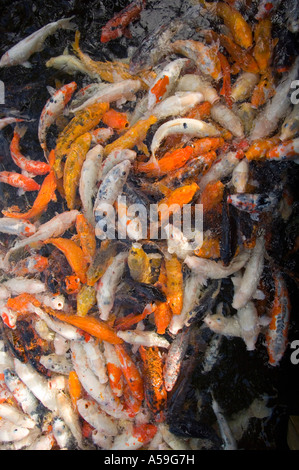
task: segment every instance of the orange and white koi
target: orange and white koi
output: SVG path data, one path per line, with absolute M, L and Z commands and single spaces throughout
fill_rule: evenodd
M 16 212 L 10 211 L 12 210 L 2 211 L 5 216 L 25 220 L 36 219 L 40 217 L 42 213 L 46 210 L 51 200 L 56 200 L 55 192 L 57 187 L 55 175 L 52 169 L 45 178 L 43 182 L 36 198 L 32 206 L 28 211 L 24 213 Z
M 278 135 L 268 139 L 258 139 L 252 143 L 248 149 L 247 151 L 246 149 L 245 155 L 246 159 L 250 161 L 253 160 L 260 160 L 265 158 L 268 151 L 275 146 L 280 143 Z
M 6 233 L 11 235 L 15 235 L 19 237 L 28 237 L 34 234 L 37 230 L 36 226 L 33 224 L 25 220 L 16 220 L 9 217 L 4 217 L 0 218 L 0 232 L 2 233 Z
M 114 132 L 113 128 L 108 127 L 106 128 L 97 128 L 91 131 L 91 135 L 92 137 L 91 141 L 91 145 L 94 146 L 101 144 L 103 144 L 113 136 Z
M 194 61 L 197 66 L 204 75 L 212 77 L 214 80 L 219 81 L 222 75 L 221 64 L 217 54 L 218 50 L 218 46 L 216 44 L 212 46 L 208 46 L 201 42 L 189 39 L 190 40 L 177 40 L 170 45 L 172 51 L 178 54 L 184 55 L 186 57 Z
M 157 130 L 154 135 L 152 139 L 151 148 L 151 161 L 156 161 L 155 154 L 161 143 L 165 138 L 171 135 L 178 134 L 184 134 L 199 138 L 210 137 L 215 137 L 220 135 L 219 130 L 212 124 L 202 121 L 195 119 L 181 118 L 177 118 L 164 123 Z
M 12 270 L 15 276 L 24 276 L 28 274 L 36 274 L 44 271 L 48 268 L 49 262 L 48 263 L 48 258 L 37 253 L 30 256 L 29 256 L 23 260 L 20 260 Z
M 119 435 L 115 437 L 113 444 L 110 448 L 111 451 L 118 450 L 137 450 L 148 444 L 152 440 L 155 435 L 157 431 L 157 426 L 149 423 L 144 424 L 127 426 L 126 431 Z
M 137 366 L 122 344 L 116 344 L 115 348 L 121 367 L 123 374 L 130 389 L 132 393 L 138 400 L 142 401 L 144 397 L 144 391 L 143 380 L 140 372 Z
M 0 173 L 0 183 L 5 183 L 17 188 L 19 188 L 24 191 L 38 191 L 40 188 L 40 184 L 39 184 L 33 179 L 22 174 L 17 173 L 15 172 L 3 171 L 1 172 Z
M 281 360 L 284 354 L 288 344 L 288 330 L 289 326 L 291 305 L 287 286 L 282 274 L 278 272 L 274 274 L 275 294 L 273 303 L 270 314 L 271 320 L 266 335 L 266 345 L 269 358 L 269 364 L 273 366 L 277 366 Z
M 18 167 L 27 172 L 33 175 L 44 175 L 50 172 L 50 166 L 46 163 L 41 161 L 31 160 L 27 158 L 21 153 L 20 148 L 20 140 L 24 135 L 27 129 L 24 125 L 21 127 L 17 125 L 14 130 L 14 134 L 10 146 L 10 150 L 11 156 L 14 162 Z
M 148 109 L 150 110 L 160 102 L 162 101 L 172 93 L 175 87 L 180 74 L 184 66 L 189 62 L 188 59 L 184 59 L 180 58 L 173 61 L 166 65 L 163 69 L 157 76 L 150 88 L 148 92 Z
M 286 160 L 297 160 L 299 155 L 299 138 L 294 138 L 296 139 L 288 140 L 286 141 L 273 147 L 267 152 L 266 157 L 269 160 L 279 161 Z
M 18 43 L 6 52 L 1 58 L 0 63 L 0 67 L 13 66 L 20 64 L 28 67 L 28 58 L 34 53 L 38 51 L 42 48 L 44 42 L 48 36 L 54 34 L 59 28 L 66 29 L 74 29 L 74 25 L 71 21 L 73 17 L 69 18 L 64 18 L 54 22 L 49 23 L 33 33 Z
M 258 20 L 262 19 L 269 16 L 275 12 L 275 11 L 279 6 L 281 2 L 281 0 L 274 0 L 270 1 L 266 0 L 261 0 L 258 7 L 258 11 L 255 17 Z
M 124 378 L 122 372 L 121 366 L 119 361 L 118 356 L 115 350 L 114 345 L 105 341 L 103 342 L 104 350 L 104 354 L 106 362 L 109 383 L 113 394 L 117 397 L 122 397 L 124 390 Z
M 63 111 L 65 107 L 70 100 L 73 94 L 77 87 L 77 85 L 74 81 L 65 85 L 55 92 L 47 102 L 42 111 L 40 117 L 38 127 L 38 136 L 40 144 L 44 152 L 45 156 L 47 155 L 46 134 L 49 127 L 54 123 L 56 119 Z

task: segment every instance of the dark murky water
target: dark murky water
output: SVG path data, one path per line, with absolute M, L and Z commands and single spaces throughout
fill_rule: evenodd
M 292 351 L 289 346 L 279 366 L 275 368 L 269 367 L 263 336 L 260 336 L 256 350 L 252 352 L 247 352 L 243 341 L 236 339 L 223 339 L 218 362 L 210 373 L 203 375 L 201 371 L 202 353 L 193 345 L 189 351 L 190 377 L 187 376 L 186 387 L 176 388 L 173 394 L 172 407 L 168 419 L 172 432 L 187 437 L 186 422 L 191 422 L 190 435 L 196 437 L 194 433 L 197 423 L 192 427 L 192 421 L 198 400 L 205 404 L 207 390 L 212 389 L 225 414 L 231 415 L 247 408 L 255 398 L 267 397 L 264 402 L 273 410 L 271 416 L 262 420 L 252 418 L 247 429 L 238 443 L 240 449 L 254 450 L 275 449 L 287 449 L 286 435 L 289 415 L 299 415 L 299 365 L 292 365 L 290 358 Z M 107 60 L 127 58 L 128 50 L 136 48 L 142 39 L 164 23 L 183 14 L 189 6 L 187 1 L 174 0 L 160 1 L 156 0 L 148 1 L 146 10 L 142 12 L 140 20 L 131 25 L 132 38 L 123 37 L 104 45 L 100 43 L 100 28 L 118 11 L 127 5 L 129 1 L 112 1 L 48 0 L 44 1 L 22 0 L 0 0 L 0 56 L 9 48 L 22 39 L 51 21 L 75 15 L 75 21 L 81 33 L 80 48 L 94 59 Z M 46 40 L 44 49 L 30 58 L 32 68 L 28 69 L 20 66 L 0 70 L 0 79 L 5 83 L 5 105 L 0 105 L 0 115 L 16 110 L 34 120 L 28 124 L 28 130 L 22 142 L 24 153 L 39 160 L 42 156 L 37 136 L 38 120 L 42 109 L 49 96 L 47 86 L 55 87 L 57 81 L 64 82 L 70 81 L 70 76 L 44 65 L 50 58 L 62 54 L 67 46 L 71 53 L 71 44 L 74 39 L 74 32 L 59 30 Z M 271 255 L 286 273 L 297 273 L 298 255 L 288 256 L 288 246 L 298 234 L 298 207 L 296 206 L 291 220 L 286 226 L 280 221 L 274 221 L 271 229 L 274 235 Z M 290 274 L 287 279 L 293 305 L 289 341 L 299 340 L 298 301 L 295 279 Z M 16 203 L 21 209 L 32 202 L 34 195 L 17 197 L 16 193 L 3 184 L 0 188 L 0 210 Z M 0 170 L 11 170 L 14 166 L 9 155 L 9 144 L 14 130 L 8 126 L 0 135 Z M 298 171 L 295 164 L 281 164 L 280 169 L 285 174 L 298 206 Z M 280 37 L 282 30 L 289 45 L 287 53 L 291 54 L 297 43 L 297 38 L 284 31 L 281 18 L 278 13 L 274 19 L 274 36 Z M 262 175 L 257 164 L 257 177 L 266 187 L 273 185 L 273 175 L 280 173 L 269 165 Z M 200 417 L 206 424 L 215 424 L 215 416 L 206 412 L 203 405 Z M 79 73 L 76 77 L 78 88 L 92 81 Z M 51 204 L 51 212 L 60 211 L 63 201 L 58 198 L 57 204 Z M 229 285 L 223 284 L 223 298 L 229 297 Z M 187 366 L 184 373 L 188 373 Z

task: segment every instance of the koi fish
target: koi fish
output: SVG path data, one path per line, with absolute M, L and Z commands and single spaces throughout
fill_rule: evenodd
M 271 98 L 276 94 L 276 90 L 273 79 L 272 75 L 268 73 L 262 76 L 259 82 L 254 89 L 251 98 L 251 103 L 254 108 L 258 108 L 264 105 Z
M 109 108 L 109 103 L 96 103 L 76 114 L 73 118 L 59 135 L 56 143 L 55 154 L 55 160 L 53 166 L 53 168 L 58 179 L 63 176 L 62 165 L 62 160 L 68 152 L 69 148 L 76 138 L 88 132 L 96 126 L 100 121 L 103 115 Z
M 36 219 L 46 210 L 51 200 L 56 200 L 55 192 L 57 187 L 56 180 L 55 176 L 53 171 L 51 170 L 44 180 L 41 186 L 37 196 L 32 206 L 28 211 L 24 213 L 14 212 L 9 210 L 7 211 L 1 211 L 6 216 L 25 220 Z
M 210 11 L 218 16 L 223 20 L 225 25 L 229 30 L 233 38 L 234 42 L 244 49 L 248 49 L 252 46 L 253 42 L 252 31 L 250 26 L 239 11 L 231 5 L 224 2 L 218 2 L 212 3 L 204 2 L 205 7 Z
M 188 338 L 189 332 L 181 332 L 176 336 L 171 345 L 168 351 L 167 355 L 163 369 L 163 375 L 165 386 L 166 391 L 169 392 L 172 390 L 178 378 L 179 373 L 181 369 L 182 362 L 188 347 Z
M 140 16 L 141 11 L 145 8 L 146 3 L 145 0 L 135 0 L 113 16 L 102 29 L 101 34 L 101 42 L 105 43 L 118 38 L 124 35 L 130 38 L 130 33 L 128 29 L 128 25 L 133 21 Z
M 40 144 L 43 150 L 45 155 L 47 155 L 46 134 L 49 127 L 54 123 L 56 119 L 63 111 L 65 107 L 70 100 L 73 94 L 77 87 L 77 85 L 74 81 L 70 83 L 65 85 L 55 92 L 47 102 L 42 111 L 39 122 L 38 129 L 38 136 Z
M 22 122 L 25 120 L 23 119 L 12 117 L 5 117 L 0 119 L 0 130 L 4 129 L 7 125 L 13 124 L 18 122 Z
M 109 383 L 113 394 L 117 397 L 121 397 L 124 392 L 124 378 L 122 372 L 121 366 L 118 357 L 113 344 L 104 341 L 104 354 L 106 362 Z
M 70 29 L 74 29 L 74 25 L 71 21 L 74 17 L 69 18 L 64 18 L 59 20 L 55 22 L 49 23 L 26 38 L 21 41 L 6 52 L 1 58 L 0 63 L 0 67 L 14 66 L 20 64 L 21 64 L 25 67 L 29 67 L 32 65 L 27 62 L 30 56 L 36 52 L 42 50 L 44 42 L 48 36 L 53 34 L 60 28 L 68 30 Z
M 250 213 L 253 220 L 256 220 L 261 212 L 268 212 L 272 210 L 277 204 L 278 200 L 276 194 L 251 194 L 243 193 L 241 194 L 235 194 L 227 196 L 227 202 L 231 204 L 238 209 L 246 212 Z
M 255 29 L 254 35 L 255 39 L 255 46 L 253 52 L 253 56 L 256 60 L 259 66 L 260 72 L 262 74 L 269 72 L 269 68 L 271 64 L 273 49 L 278 40 L 272 41 L 271 31 L 272 25 L 270 18 L 266 18 L 260 20 Z
M 95 305 L 96 305 L 96 292 L 94 286 L 91 286 L 83 285 L 79 291 L 77 295 L 77 315 L 80 316 L 86 316 L 91 308 Z
M 181 313 L 183 302 L 183 284 L 182 263 L 178 259 L 176 255 L 172 255 L 170 259 L 165 259 L 166 274 L 167 278 L 166 291 L 167 300 L 173 314 L 174 315 L 178 315 Z
M 241 120 L 230 108 L 225 105 L 221 103 L 215 103 L 211 108 L 211 115 L 212 119 L 218 123 L 226 129 L 228 129 L 235 137 L 240 138 L 244 138 L 244 130 L 243 125 Z
M 244 101 L 249 98 L 250 98 L 253 91 L 259 80 L 259 75 L 255 73 L 248 72 L 244 72 L 239 75 L 234 84 L 232 90 L 231 96 L 234 102 Z
M 253 160 L 260 160 L 266 157 L 267 152 L 272 148 L 279 144 L 279 139 L 278 135 L 268 139 L 258 139 L 252 143 L 248 149 L 245 153 L 246 159 L 250 161 Z
M 216 102 L 220 100 L 220 96 L 218 95 L 217 90 L 213 87 L 209 81 L 198 75 L 192 74 L 184 74 L 178 81 L 176 89 L 177 92 L 198 92 L 202 93 L 204 100 L 208 102 L 212 105 L 216 103 Z M 205 119 L 203 115 L 201 119 Z M 185 116 L 188 117 L 194 117 L 192 116 Z
M 235 439 L 230 429 L 227 421 L 218 403 L 215 399 L 213 395 L 212 396 L 212 408 L 216 416 L 219 427 L 224 444 L 223 445 L 223 449 L 226 450 L 236 450 L 237 448 L 237 444 Z
M 132 393 L 138 400 L 142 401 L 144 397 L 144 389 L 143 380 L 141 375 L 136 365 L 122 344 L 115 344 L 115 348 L 120 364 L 123 374 L 130 389 Z
M 235 62 L 237 62 L 243 71 L 252 73 L 257 74 L 259 73 L 259 68 L 257 63 L 253 56 L 233 41 L 230 37 L 223 34 L 219 35 L 220 44 L 224 47 Z
M 91 143 L 91 133 L 85 133 L 78 137 L 71 145 L 68 151 L 65 162 L 63 174 L 63 187 L 68 209 L 72 211 L 75 207 L 75 203 L 77 188 L 80 181 L 82 167 Z
M 142 331 L 135 329 L 137 330 L 130 330 L 118 331 L 117 335 L 127 343 L 135 345 L 141 345 L 147 347 L 155 347 L 169 349 L 170 343 L 166 339 L 160 336 L 156 332 Z
M 110 110 L 109 110 L 103 115 L 102 122 L 109 127 L 119 132 L 124 130 L 128 128 L 129 126 L 129 122 L 126 113 L 122 113 L 115 110 L 111 108 Z
M 156 116 L 158 120 L 163 120 L 170 116 L 177 116 L 186 115 L 190 109 L 192 109 L 199 103 L 203 101 L 203 97 L 202 93 L 196 92 L 181 92 L 167 98 L 161 102 L 156 105 L 152 110 L 152 114 Z
M 39 161 L 29 159 L 22 155 L 20 148 L 20 140 L 24 135 L 27 129 L 25 126 L 21 127 L 15 126 L 13 138 L 10 145 L 10 150 L 11 156 L 14 162 L 18 167 L 27 172 L 34 175 L 44 175 L 50 172 L 50 166 L 46 163 Z
M 295 160 L 295 162 L 298 158 L 299 150 L 299 138 L 294 138 L 296 139 L 288 140 L 286 141 L 273 147 L 269 150 L 267 151 L 266 158 L 270 160 L 278 161 L 287 160 Z
M 237 193 L 245 193 L 248 181 L 249 175 L 249 163 L 248 161 L 245 157 L 234 169 L 232 175 L 232 179 L 231 181 L 234 188 Z
M 76 229 L 79 237 L 80 245 L 85 256 L 89 264 L 93 260 L 96 250 L 96 243 L 95 232 L 93 227 L 87 220 L 83 214 L 78 214 L 76 221 Z
M 117 149 L 132 149 L 136 145 L 144 150 L 143 142 L 146 137 L 149 130 L 151 126 L 157 122 L 157 118 L 152 114 L 149 118 L 141 119 L 138 121 L 121 136 L 113 142 L 105 146 L 104 153 L 105 158 L 113 151 Z
M 219 81 L 222 75 L 221 64 L 217 54 L 219 48 L 215 45 L 211 46 L 207 46 L 202 42 L 189 39 L 190 40 L 177 40 L 171 44 L 171 50 L 175 53 L 183 55 L 188 58 L 194 61 L 204 75 L 212 77 L 214 80 Z
M 142 366 L 144 381 L 144 397 L 149 408 L 153 413 L 155 417 L 155 421 L 158 422 L 162 421 L 164 417 L 163 412 L 165 408 L 167 400 L 167 392 L 164 385 L 163 374 L 162 357 L 158 347 L 150 347 L 140 346 L 139 351 L 142 361 Z
M 161 72 L 157 76 L 153 84 L 150 88 L 148 92 L 148 109 L 152 109 L 155 105 L 163 100 L 170 95 L 173 91 L 180 74 L 184 66 L 188 63 L 188 59 L 176 59 L 165 66 Z
M 281 0 L 274 0 L 270 1 L 266 0 L 262 0 L 259 4 L 258 11 L 255 17 L 258 20 L 262 19 L 274 13 L 275 11 L 279 6 L 281 2 Z
M 286 284 L 281 273 L 275 273 L 274 279 L 275 287 L 275 295 L 270 314 L 271 320 L 266 335 L 266 344 L 269 357 L 269 364 L 276 367 L 282 359 L 288 343 L 288 330 L 290 319 L 290 308 L 291 308 L 289 296 Z
M 291 113 L 285 120 L 282 125 L 281 129 L 280 138 L 281 141 L 288 141 L 298 136 L 299 130 L 299 117 L 298 119 L 299 113 L 298 114 L 299 109 L 299 104 L 295 105 Z
M 33 179 L 22 174 L 21 174 L 14 172 L 13 172 L 4 171 L 0 172 L 0 183 L 5 183 L 10 185 L 11 186 L 22 189 L 24 191 L 38 191 L 40 188 L 40 184 L 39 184 Z
M 86 282 L 87 261 L 81 248 L 73 241 L 69 239 L 59 237 L 57 238 L 49 238 L 42 242 L 45 244 L 52 244 L 61 251 L 62 251 L 70 265 L 73 270 L 83 284 Z

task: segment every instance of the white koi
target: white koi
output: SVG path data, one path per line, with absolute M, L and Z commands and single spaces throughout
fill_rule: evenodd
M 26 428 L 31 429 L 35 427 L 36 422 L 17 408 L 7 403 L 1 403 L 0 406 L 0 417 L 18 426 Z
M 110 265 L 108 267 L 103 275 L 98 282 L 96 287 L 97 297 L 97 306 L 98 304 L 100 318 L 103 320 L 107 320 L 110 312 L 111 312 L 114 303 L 115 293 L 122 276 L 123 276 L 128 256 L 128 252 L 122 252 L 117 254 Z
M 95 374 L 100 382 L 100 383 L 104 384 L 108 382 L 108 378 L 107 374 L 105 357 L 103 353 L 100 348 L 99 344 L 92 338 L 87 342 L 82 342 L 88 361 L 89 365 L 91 369 Z
M 112 436 L 116 436 L 118 433 L 118 427 L 115 421 L 103 411 L 98 404 L 93 400 L 88 399 L 84 398 L 80 398 L 77 403 L 78 412 L 82 418 L 86 421 L 94 428 L 99 432 L 105 435 Z
M 74 326 L 53 318 L 45 312 L 45 311 L 38 307 L 33 306 L 33 310 L 38 316 L 40 318 L 45 321 L 45 322 L 50 329 L 56 333 L 57 333 L 63 337 L 68 340 L 74 340 L 78 341 L 83 340 L 83 337 L 79 330 Z
M 40 374 L 28 363 L 23 363 L 15 358 L 14 361 L 15 371 L 19 377 L 42 404 L 51 411 L 56 412 L 57 410 L 56 395 L 55 391 L 50 389 L 48 385 L 48 381 L 45 377 Z
M 52 423 L 52 428 L 54 437 L 61 451 L 62 450 L 75 450 L 77 446 L 76 445 L 76 441 L 71 431 L 62 418 L 55 416 Z
M 233 171 L 232 176 L 231 182 L 234 188 L 237 193 L 245 193 L 248 181 L 249 175 L 249 163 L 248 161 L 245 157 L 244 159 L 240 161 Z
M 165 423 L 161 423 L 158 425 L 158 429 L 161 433 L 164 440 L 169 446 L 172 450 L 176 450 L 176 451 L 180 450 L 184 451 L 185 450 L 190 450 L 190 448 L 188 444 L 188 440 L 174 435 L 174 434 L 169 431 L 169 426 Z
M 54 22 L 49 23 L 43 27 L 33 33 L 29 36 L 22 40 L 6 52 L 1 58 L 0 63 L 0 67 L 13 66 L 20 64 L 24 66 L 30 66 L 27 61 L 31 55 L 37 52 L 42 50 L 44 41 L 46 40 L 48 36 L 54 34 L 59 28 L 66 29 L 74 29 L 75 25 L 71 21 L 74 17 L 69 18 L 64 18 Z
M 185 114 L 195 106 L 204 100 L 202 93 L 198 92 L 177 92 L 177 93 L 167 98 L 160 103 L 159 103 L 151 110 L 151 114 L 157 117 L 158 120 L 162 120 L 167 118 L 171 116 L 180 116 Z
M 63 420 L 70 430 L 75 439 L 78 444 L 79 448 L 84 450 L 81 427 L 78 414 L 74 409 L 71 400 L 67 394 L 63 390 L 59 390 L 56 397 L 57 401 L 58 411 L 60 416 Z
M 184 74 L 179 80 L 176 88 L 176 92 L 200 92 L 203 96 L 204 101 L 208 101 L 212 105 L 213 105 L 220 100 L 220 96 L 218 94 L 216 89 L 211 85 L 209 81 L 205 79 L 201 76 L 193 74 Z
M 225 105 L 221 103 L 215 103 L 211 108 L 211 115 L 212 119 L 222 126 L 224 128 L 230 131 L 235 137 L 240 138 L 244 138 L 244 129 L 243 124 L 239 116 L 235 114 L 232 110 Z
M 106 157 L 104 161 L 101 165 L 100 174 L 100 179 L 104 179 L 109 171 L 114 167 L 125 160 L 128 160 L 133 163 L 135 160 L 137 155 L 136 152 L 130 149 L 115 149 Z
M 72 369 L 72 363 L 67 357 L 59 355 L 52 353 L 53 354 L 46 355 L 42 355 L 40 358 L 39 362 L 47 369 L 53 372 L 60 374 L 68 375 L 69 373 Z
M 3 285 L 5 287 L 9 290 L 12 295 L 18 295 L 22 293 L 37 294 L 46 291 L 46 285 L 41 281 L 37 279 L 31 279 L 23 277 L 15 277 L 4 282 Z
M 235 439 L 231 431 L 227 421 L 218 403 L 215 399 L 213 395 L 212 396 L 212 408 L 216 416 L 221 435 L 224 444 L 223 445 L 223 449 L 226 450 L 237 450 L 237 444 Z
M 44 451 L 51 450 L 55 444 L 55 440 L 54 436 L 52 432 L 49 433 L 44 435 L 42 435 L 35 440 L 31 445 L 27 447 L 27 450 L 32 451 Z
M 166 390 L 169 392 L 172 390 L 178 378 L 181 368 L 182 361 L 185 355 L 188 345 L 188 332 L 182 332 L 177 335 L 174 340 L 171 344 L 168 351 L 163 370 L 163 376 Z
M 248 302 L 252 299 L 257 289 L 258 285 L 263 269 L 264 265 L 265 243 L 264 236 L 257 237 L 257 239 L 251 255 L 245 267 L 245 269 L 240 285 L 235 292 L 232 304 L 233 308 L 238 309 L 245 307 Z
M 142 84 L 140 80 L 132 80 L 123 80 L 119 82 L 108 85 L 99 89 L 99 91 L 89 98 L 84 101 L 80 106 L 75 107 L 71 106 L 69 112 L 76 113 L 96 103 L 106 102 L 110 103 L 112 102 L 116 102 L 121 99 L 131 100 L 135 100 L 135 95 L 141 88 Z
M 82 166 L 79 183 L 79 192 L 82 205 L 82 211 L 90 224 L 95 225 L 95 221 L 93 213 L 93 198 L 97 191 L 97 185 L 99 172 L 101 167 L 104 149 L 100 144 L 98 144 L 90 150 L 87 153 L 86 157 Z
M 169 341 L 163 337 L 152 331 L 128 330 L 124 331 L 119 331 L 116 335 L 126 342 L 135 345 L 142 345 L 148 347 L 157 347 L 169 349 L 170 345 Z
M 280 140 L 283 141 L 287 141 L 293 139 L 294 137 L 298 137 L 299 131 L 299 104 L 295 104 L 293 109 L 291 113 L 286 118 L 282 125 L 280 133 Z
M 17 426 L 13 423 L 7 420 L 1 418 L 0 423 L 0 441 L 3 442 L 12 442 L 19 441 L 24 438 L 29 434 L 29 429 L 24 427 L 18 426 Z
M 237 314 L 238 319 L 242 332 L 242 338 L 246 345 L 248 351 L 252 351 L 255 350 L 256 341 L 260 332 L 260 324 L 258 315 L 257 311 L 253 302 L 249 302 L 243 307 L 238 309 Z
M 218 160 L 214 163 L 212 167 L 204 176 L 200 177 L 198 183 L 202 192 L 206 186 L 210 183 L 215 182 L 231 174 L 236 166 L 238 165 L 240 161 L 238 157 L 238 152 L 229 152 L 220 156 Z

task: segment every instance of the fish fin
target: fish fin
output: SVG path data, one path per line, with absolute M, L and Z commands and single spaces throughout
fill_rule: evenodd
M 74 16 L 68 18 L 64 18 L 60 20 L 58 20 L 59 27 L 63 29 L 71 30 L 75 30 L 77 28 L 76 24 L 71 22 L 75 17 L 75 15 L 72 15 Z
M 167 196 L 171 194 L 172 192 L 169 188 L 161 183 L 157 183 L 157 186 L 160 192 L 165 196 Z
M 21 64 L 21 65 L 26 68 L 32 68 L 32 64 L 28 61 L 26 61 Z
M 27 126 L 23 125 L 21 125 L 17 124 L 15 127 L 15 133 L 17 133 L 21 139 L 24 136 L 27 130 Z
M 17 193 L 18 197 L 20 197 L 24 195 L 25 193 L 24 189 L 22 188 L 18 188 Z
M 47 90 L 52 97 L 56 91 L 55 88 L 54 88 L 50 86 L 45 87 L 47 88 Z
M 149 156 L 149 152 L 147 147 L 143 142 L 139 142 L 141 143 L 137 144 L 137 148 L 147 156 Z
M 64 50 L 62 55 L 69 55 L 69 53 L 68 46 L 66 46 Z

